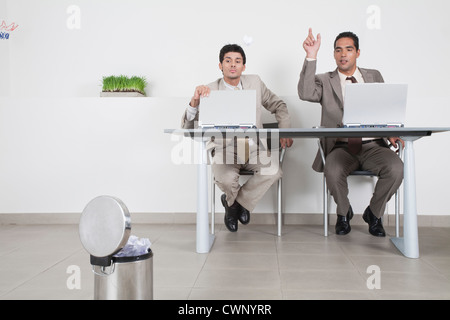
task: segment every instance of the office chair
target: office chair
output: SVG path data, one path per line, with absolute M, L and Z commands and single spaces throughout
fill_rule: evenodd
M 280 178 L 277 183 L 277 235 L 281 237 L 282 213 L 282 178 Z M 215 234 L 215 182 L 214 175 L 211 169 L 211 230 L 211 234 Z M 279 164 L 281 168 L 284 158 L 286 149 L 280 146 L 279 159 Z M 271 129 L 278 128 L 278 123 L 267 123 L 262 125 L 266 129 Z M 241 169 L 239 174 L 243 176 L 253 175 L 254 171 Z M 271 144 L 271 140 L 272 139 L 268 138 L 268 147 L 270 151 L 272 146 Z
M 325 174 L 323 174 L 323 212 L 324 218 L 323 216 L 324 226 L 324 236 L 328 236 L 328 216 L 329 214 L 328 209 L 328 205 L 331 195 L 327 187 L 326 181 Z M 396 237 L 399 237 L 400 231 L 400 201 L 399 188 L 395 194 L 395 231 Z M 373 178 L 378 176 L 370 171 L 362 170 L 356 170 L 352 172 L 351 171 L 350 176 L 365 176 Z M 323 163 L 325 164 L 325 158 L 323 149 L 319 138 L 318 142 L 319 148 Z M 399 157 L 402 158 L 403 151 L 401 143 L 397 143 Z

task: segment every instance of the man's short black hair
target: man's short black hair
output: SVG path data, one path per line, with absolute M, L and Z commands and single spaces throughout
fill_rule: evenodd
M 236 44 L 227 44 L 229 45 L 225 45 L 220 51 L 219 56 L 219 62 L 222 63 L 223 63 L 224 57 L 226 53 L 232 52 L 236 52 L 241 54 L 243 59 L 243 63 L 245 66 L 246 62 L 246 56 L 244 51 L 242 47 Z
M 356 50 L 359 50 L 359 39 L 357 35 L 352 32 L 348 31 L 347 32 L 343 32 L 338 35 L 335 40 L 334 44 L 334 48 L 336 48 L 336 44 L 339 39 L 344 38 L 350 38 L 353 40 Z

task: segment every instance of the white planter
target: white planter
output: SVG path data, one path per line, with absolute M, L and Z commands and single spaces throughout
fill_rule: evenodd
M 138 92 L 101 92 L 100 95 L 100 97 L 145 97 L 144 95 Z

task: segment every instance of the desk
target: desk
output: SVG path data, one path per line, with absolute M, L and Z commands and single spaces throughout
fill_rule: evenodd
M 404 191 L 404 212 L 403 237 L 392 237 L 391 241 L 404 256 L 411 258 L 419 258 L 419 252 L 416 199 L 415 170 L 415 159 L 413 142 L 421 137 L 430 136 L 435 133 L 450 131 L 448 127 L 426 128 L 414 127 L 410 128 L 313 128 L 309 129 L 303 128 L 275 129 L 251 129 L 252 133 L 261 134 L 276 133 L 281 138 L 310 138 L 333 137 L 383 137 L 396 136 L 400 137 L 405 141 L 404 158 L 404 179 L 403 183 Z M 180 129 L 165 129 L 165 133 L 182 135 L 190 137 L 200 142 L 199 155 L 197 190 L 196 247 L 198 253 L 206 253 L 210 251 L 214 241 L 214 236 L 209 231 L 208 202 L 208 181 L 206 143 L 211 137 L 220 134 L 229 137 L 230 134 L 239 137 L 244 137 L 249 134 L 242 130 L 228 130 Z

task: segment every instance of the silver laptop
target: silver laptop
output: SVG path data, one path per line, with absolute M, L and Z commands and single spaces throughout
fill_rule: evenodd
M 349 84 L 345 87 L 344 110 L 343 121 L 344 127 L 370 128 L 395 127 L 404 127 L 406 116 L 407 90 L 408 84 L 403 84 L 373 83 L 358 83 L 356 84 Z
M 199 126 L 203 128 L 229 128 L 233 129 L 240 128 L 246 129 L 256 127 L 256 90 L 212 90 L 208 97 L 201 98 L 199 109 Z

